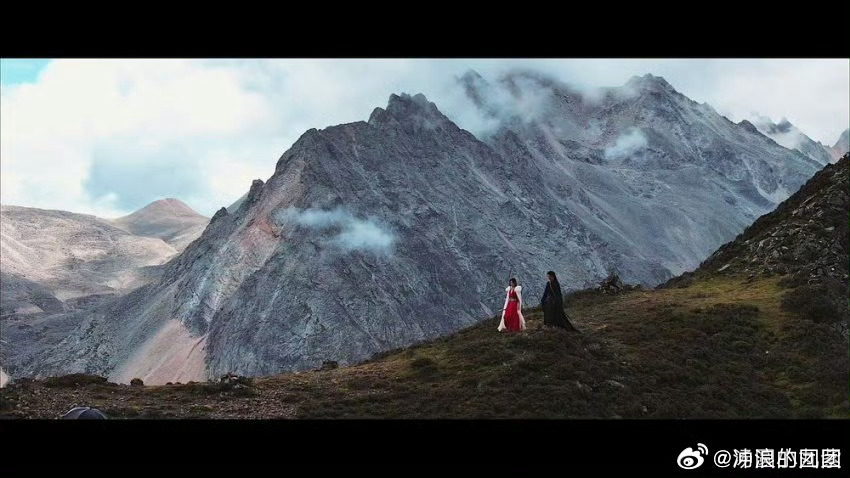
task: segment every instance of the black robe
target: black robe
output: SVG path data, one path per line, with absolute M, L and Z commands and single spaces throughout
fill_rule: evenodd
M 564 309 L 563 299 L 561 287 L 557 281 L 547 282 L 546 287 L 541 300 L 541 304 L 544 314 L 544 325 L 565 328 L 565 329 L 577 331 L 577 329 L 572 325 L 568 319 Z

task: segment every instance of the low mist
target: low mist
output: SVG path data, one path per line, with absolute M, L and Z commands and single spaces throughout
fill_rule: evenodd
M 639 151 L 645 148 L 648 144 L 646 137 L 639 129 L 631 129 L 618 137 L 614 145 L 605 149 L 604 154 L 606 160 L 621 160 L 633 155 Z
M 392 231 L 375 220 L 371 219 L 360 219 L 342 208 L 336 208 L 332 210 L 311 209 L 301 210 L 290 207 L 280 213 L 278 218 L 283 222 L 291 223 L 318 231 L 325 231 L 331 229 L 339 229 L 329 243 L 344 250 L 364 250 L 382 253 L 389 253 L 396 239 Z

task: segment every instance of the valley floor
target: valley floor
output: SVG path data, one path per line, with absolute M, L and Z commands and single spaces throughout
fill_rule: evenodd
M 448 337 L 409 348 L 388 352 L 362 365 L 218 383 L 194 383 L 165 386 L 131 386 L 108 383 L 103 378 L 77 375 L 39 380 L 19 380 L 0 391 L 0 417 L 56 418 L 74 406 L 94 406 L 114 418 L 849 418 L 850 359 L 846 343 L 833 324 L 808 321 L 781 309 L 784 290 L 776 277 L 764 279 L 711 278 L 682 288 L 634 291 L 613 295 L 582 291 L 567 297 L 567 312 L 582 334 L 542 329 L 542 314 L 536 308 L 525 311 L 529 330 L 509 336 L 496 332 L 497 319 L 489 320 Z

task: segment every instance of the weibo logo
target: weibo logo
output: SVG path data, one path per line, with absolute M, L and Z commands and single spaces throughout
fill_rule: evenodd
M 704 444 L 698 443 L 697 451 L 690 447 L 684 449 L 679 455 L 677 459 L 677 463 L 681 468 L 689 470 L 698 468 L 703 464 L 704 460 L 703 455 L 708 455 L 708 449 Z

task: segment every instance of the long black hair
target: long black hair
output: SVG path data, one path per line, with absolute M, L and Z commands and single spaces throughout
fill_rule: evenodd
M 553 293 L 557 293 L 558 295 L 562 294 L 559 282 L 555 273 L 555 272 L 550 270 L 547 273 L 552 279 L 550 286 L 553 292 Z
M 509 285 L 513 285 L 515 287 L 517 286 L 517 282 L 515 278 L 511 278 L 510 280 L 509 278 Z

